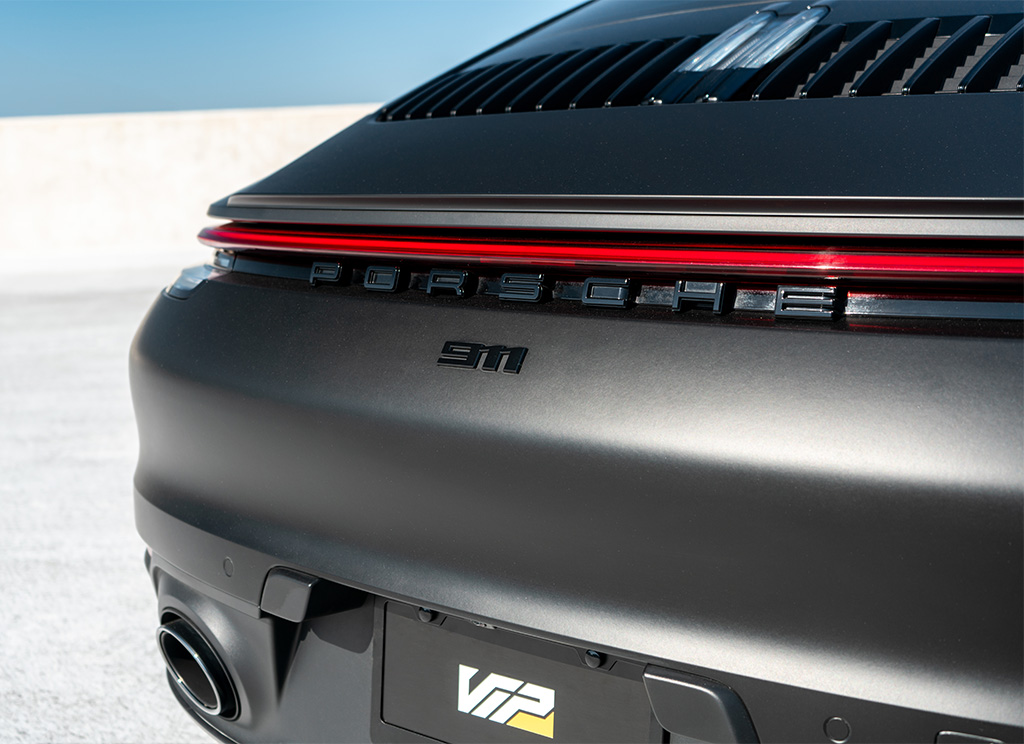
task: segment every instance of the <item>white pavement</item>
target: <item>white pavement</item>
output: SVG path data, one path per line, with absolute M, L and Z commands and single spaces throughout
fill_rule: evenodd
M 194 242 L 208 203 L 268 173 L 375 107 L 359 107 L 0 120 L 0 730 L 0 742 L 210 742 L 179 706 L 167 688 L 155 640 L 156 602 L 142 563 L 144 547 L 133 526 L 131 485 L 138 442 L 128 389 L 127 360 L 130 340 L 149 305 L 183 265 L 201 263 L 210 252 Z
M 175 742 L 210 741 L 178 706 L 166 686 L 154 638 L 156 611 L 154 595 L 142 563 L 144 545 L 134 532 L 130 485 L 138 446 L 128 389 L 127 350 L 136 326 L 159 287 L 146 290 L 43 294 L 0 295 L 0 502 L 4 506 L 0 527 L 0 702 L 1 740 L 20 742 Z

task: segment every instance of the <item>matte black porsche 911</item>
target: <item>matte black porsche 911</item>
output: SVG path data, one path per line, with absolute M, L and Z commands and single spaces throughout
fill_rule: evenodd
M 211 206 L 210 215 L 230 221 L 200 234 L 216 252 L 208 266 L 186 271 L 155 303 L 132 346 L 131 377 L 141 443 L 135 512 L 158 597 L 159 641 L 174 694 L 208 732 L 235 741 L 1021 741 L 1024 721 L 1024 455 L 1022 8 L 1019 2 L 601 2 L 586 4 L 477 57 L 393 102 L 269 177 Z

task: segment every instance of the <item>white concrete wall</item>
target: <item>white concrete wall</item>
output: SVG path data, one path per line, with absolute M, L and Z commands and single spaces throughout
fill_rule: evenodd
M 322 107 L 40 117 L 0 118 L 0 290 L 21 292 L 34 291 L 41 268 L 57 282 L 74 283 L 74 277 L 101 267 L 114 280 L 131 282 L 205 260 L 210 252 L 195 241 L 197 230 L 213 221 L 205 215 L 210 203 L 273 172 L 329 137 L 376 109 L 379 104 Z

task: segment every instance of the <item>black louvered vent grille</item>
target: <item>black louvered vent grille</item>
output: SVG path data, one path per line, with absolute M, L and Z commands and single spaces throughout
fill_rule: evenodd
M 377 120 L 386 121 L 522 112 L 717 101 L 797 99 L 852 96 L 943 94 L 1024 91 L 1024 20 L 1002 33 L 992 33 L 993 18 L 978 15 L 957 26 L 950 19 L 924 18 L 912 23 L 883 21 L 855 29 L 840 25 L 820 25 L 802 44 L 766 69 L 708 73 L 700 83 L 676 100 L 663 100 L 651 94 L 666 89 L 663 82 L 709 38 L 692 37 L 663 39 L 570 51 L 452 72 L 431 81 L 380 110 Z

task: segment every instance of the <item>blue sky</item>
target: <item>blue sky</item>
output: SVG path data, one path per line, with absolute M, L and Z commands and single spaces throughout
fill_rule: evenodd
M 149 0 L 0 0 L 0 116 L 332 104 L 389 100 L 441 72 L 532 25 L 577 4 L 577 0 Z

